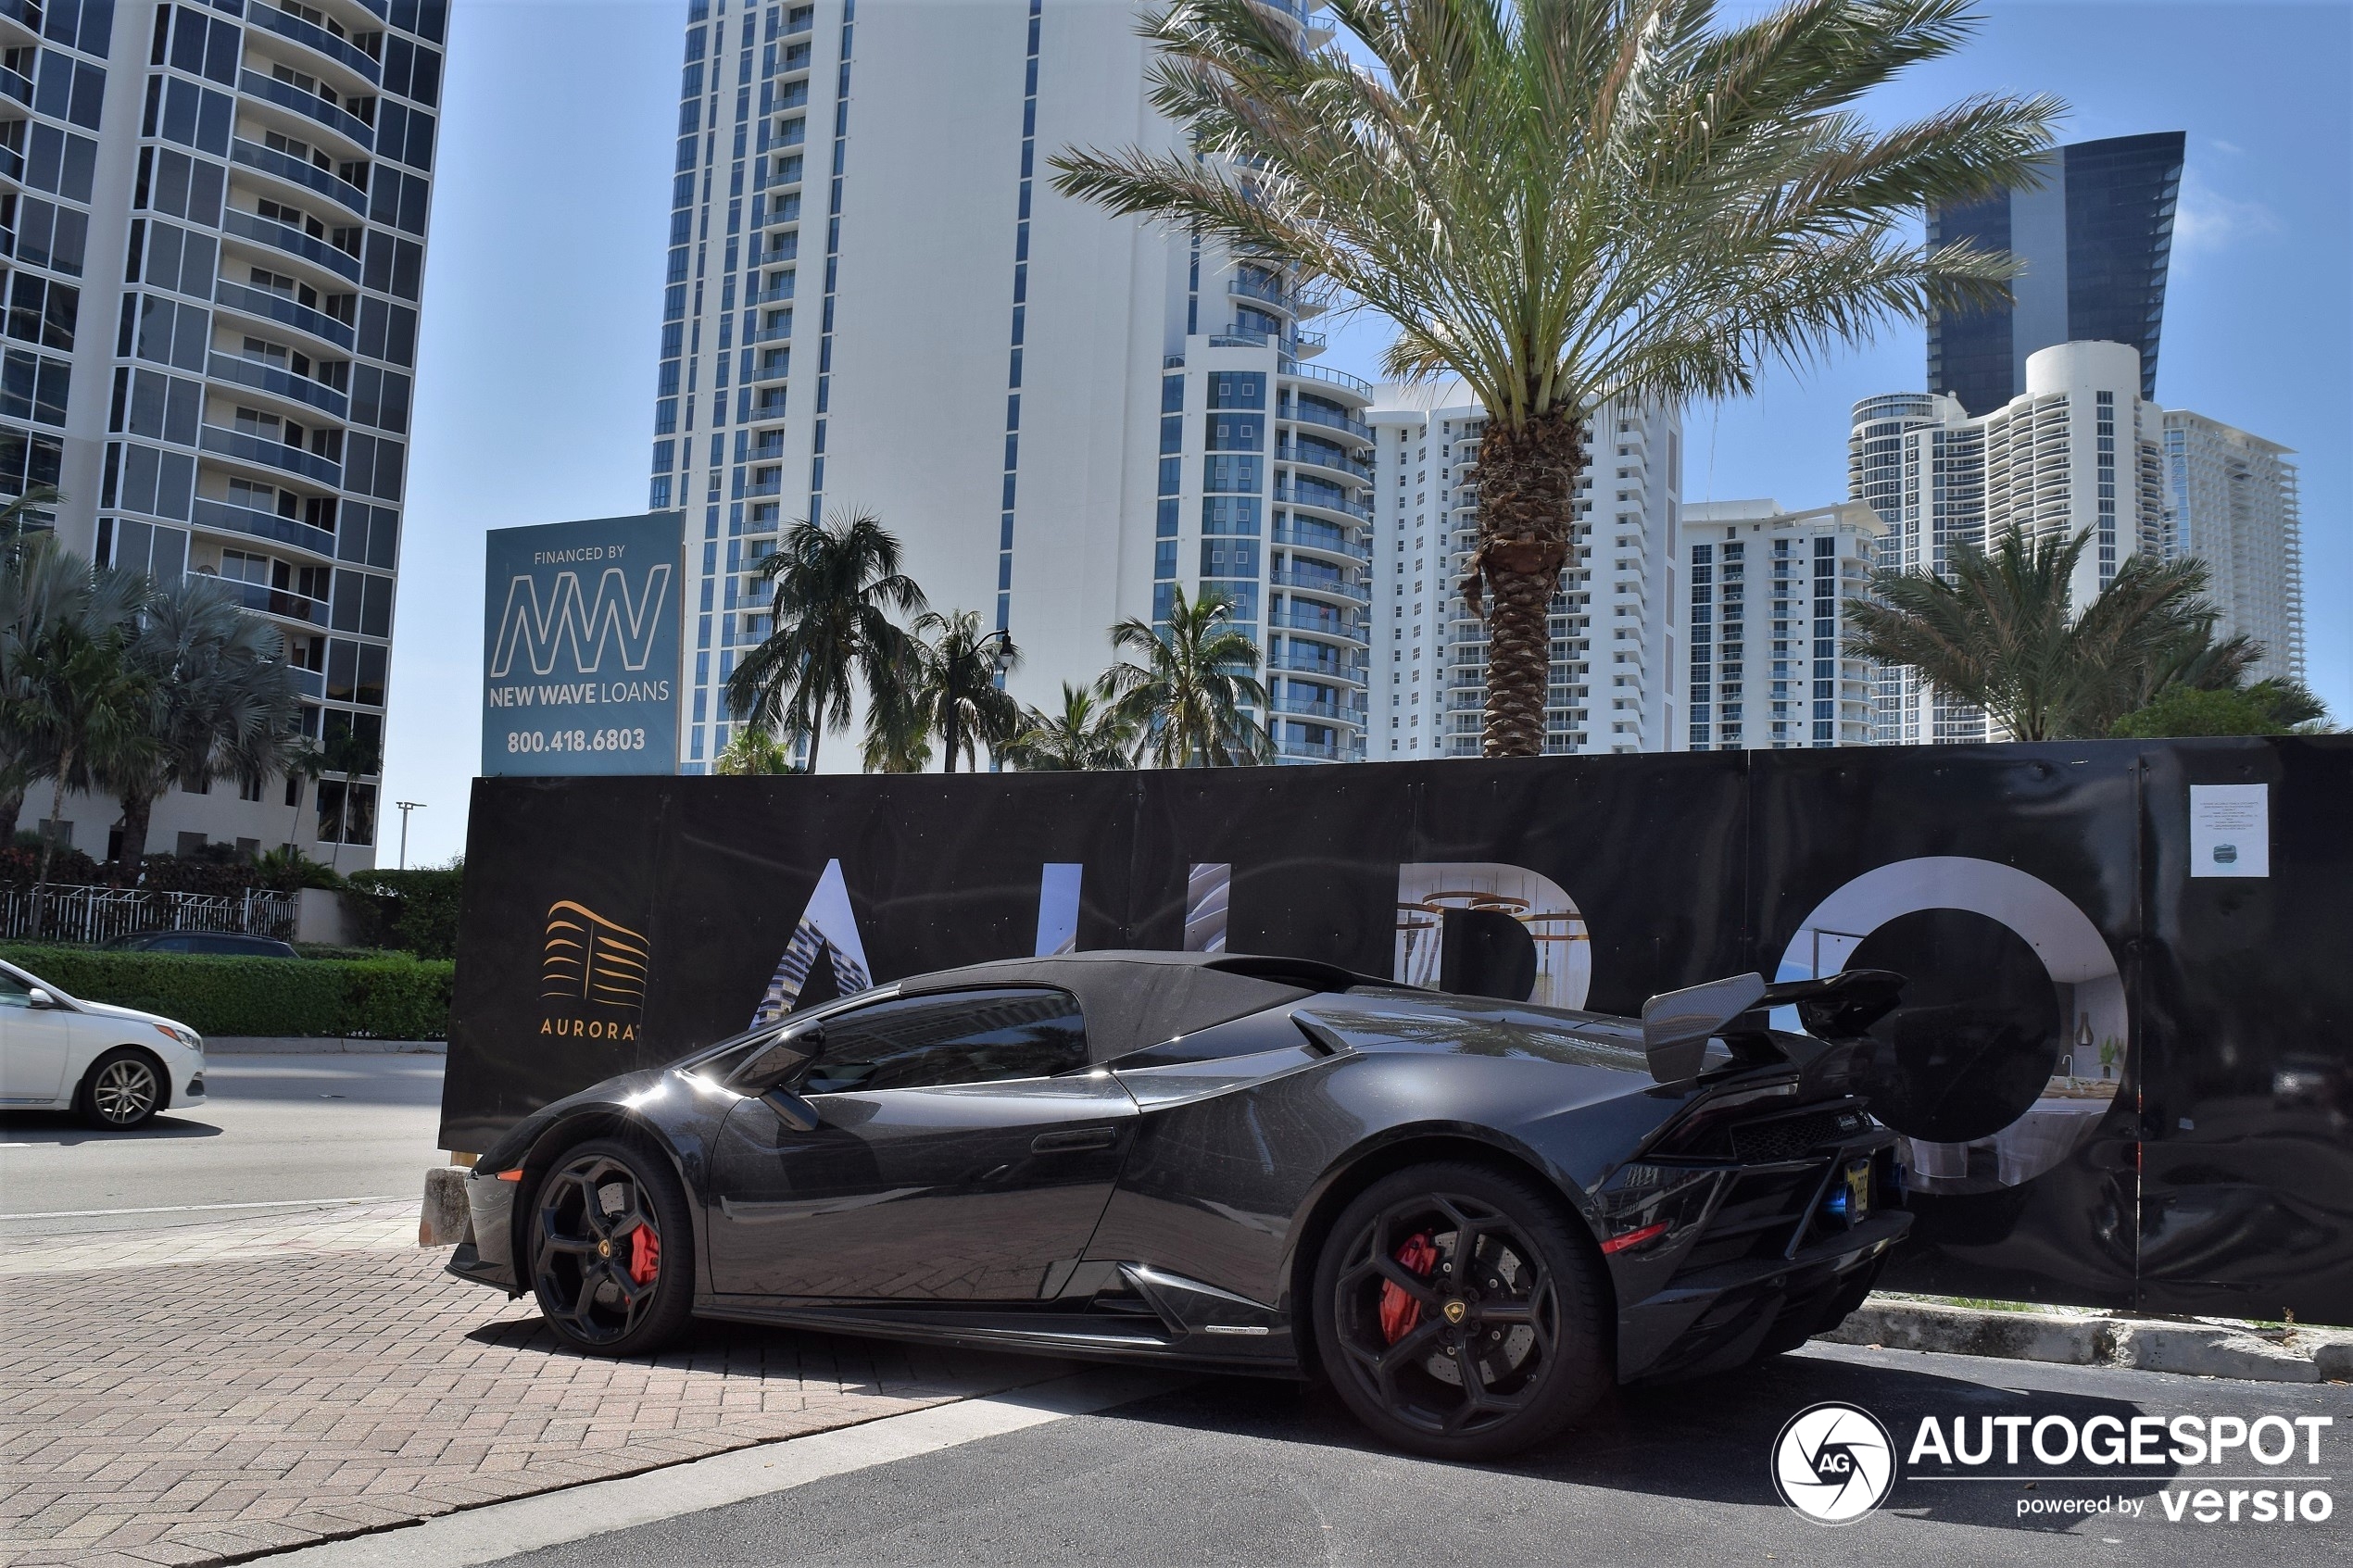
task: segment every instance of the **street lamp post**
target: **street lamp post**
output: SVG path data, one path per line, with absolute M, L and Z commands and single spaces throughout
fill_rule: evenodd
M 406 846 L 410 811 L 423 806 L 427 803 L 398 801 L 395 804 L 402 814 L 401 834 L 398 859 L 398 869 L 405 870 Z

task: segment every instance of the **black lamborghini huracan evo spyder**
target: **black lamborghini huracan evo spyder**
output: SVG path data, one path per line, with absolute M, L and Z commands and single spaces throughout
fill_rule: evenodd
M 1793 1348 L 1854 1310 L 1906 1227 L 1893 1144 L 1848 1085 L 1850 1043 L 1894 1003 L 1900 980 L 1872 972 L 1774 987 L 1751 973 L 1652 998 L 1639 1021 L 1402 987 L 1307 961 L 1241 956 L 1106 952 L 988 963 L 880 986 L 555 1102 L 516 1124 L 467 1178 L 472 1220 L 450 1271 L 536 1299 L 558 1335 L 582 1349 L 619 1356 L 655 1350 L 696 1315 L 993 1348 L 1328 1379 L 1358 1416 L 1390 1443 L 1450 1458 L 1500 1455 L 1559 1431 L 1613 1382 L 1705 1374 Z M 1794 1004 L 1810 1034 L 1769 1030 L 1764 1009 Z

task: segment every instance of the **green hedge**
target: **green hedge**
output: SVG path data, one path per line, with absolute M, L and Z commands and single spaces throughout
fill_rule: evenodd
M 59 985 L 73 997 L 152 1011 L 185 1023 L 206 1036 L 362 1036 L 391 1039 L 439 1039 L 447 1036 L 454 968 L 453 962 L 400 957 L 367 960 L 240 958 L 107 951 L 51 946 L 0 946 L 0 957 Z

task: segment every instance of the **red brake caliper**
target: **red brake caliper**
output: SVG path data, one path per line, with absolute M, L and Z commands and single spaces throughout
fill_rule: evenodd
M 660 1263 L 660 1245 L 658 1237 L 649 1225 L 640 1223 L 632 1233 L 632 1243 L 628 1272 L 633 1282 L 642 1285 L 651 1282 L 658 1274 Z
M 1393 1281 L 1385 1280 L 1381 1287 L 1379 1318 L 1386 1343 L 1394 1344 L 1417 1327 L 1422 1312 L 1421 1303 Z M 1438 1261 L 1439 1253 L 1427 1233 L 1417 1233 L 1403 1243 L 1395 1254 L 1397 1261 L 1418 1277 L 1427 1277 Z

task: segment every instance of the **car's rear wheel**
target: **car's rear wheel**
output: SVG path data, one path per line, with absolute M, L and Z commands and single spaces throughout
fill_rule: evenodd
M 1342 1211 L 1325 1241 L 1315 1275 L 1315 1330 L 1319 1357 L 1337 1392 L 1366 1426 L 1393 1445 L 1439 1457 L 1474 1460 L 1513 1452 L 1555 1435 L 1581 1413 L 1612 1384 L 1599 1268 L 1570 1230 L 1563 1208 L 1529 1182 L 1474 1164 L 1436 1163 L 1400 1170 L 1371 1185 Z
M 676 1173 L 661 1155 L 631 1142 L 598 1138 L 561 1153 L 535 1189 L 526 1238 L 535 1294 L 548 1324 L 568 1345 L 600 1355 L 625 1356 L 653 1352 L 673 1338 L 688 1320 L 692 1305 L 693 1240 L 686 1194 Z
M 76 1089 L 75 1108 L 86 1123 L 106 1130 L 128 1131 L 146 1124 L 162 1106 L 167 1097 L 165 1073 L 157 1059 L 137 1047 L 119 1047 L 103 1054 L 94 1061 Z

